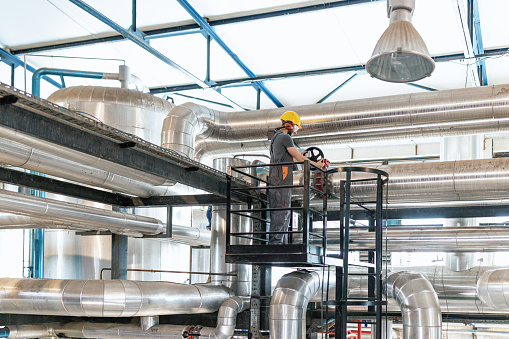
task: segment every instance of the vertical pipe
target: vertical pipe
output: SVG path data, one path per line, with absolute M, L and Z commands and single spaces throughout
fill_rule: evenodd
M 32 278 L 43 278 L 44 276 L 44 229 L 32 229 Z

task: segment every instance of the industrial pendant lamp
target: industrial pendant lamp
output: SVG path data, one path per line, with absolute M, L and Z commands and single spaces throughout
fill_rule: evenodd
M 379 40 L 373 52 L 371 59 L 366 63 L 366 70 L 371 76 L 384 81 L 402 83 L 416 81 L 431 75 L 435 67 L 434 61 L 430 56 L 426 46 L 423 40 L 411 23 L 416 0 L 387 0 L 387 7 L 390 24 Z

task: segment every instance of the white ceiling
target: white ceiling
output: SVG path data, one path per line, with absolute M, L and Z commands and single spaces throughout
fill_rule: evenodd
M 373 1 L 368 3 L 236 23 L 212 26 L 218 35 L 256 76 L 264 76 L 365 64 L 370 57 L 375 44 L 388 25 L 385 1 Z M 113 35 L 118 33 L 67 0 L 3 1 L 0 20 L 6 29 L 0 30 L 0 46 L 14 50 Z M 36 68 L 48 67 L 109 72 L 116 72 L 119 64 L 126 63 L 147 87 L 173 86 L 194 83 L 189 78 L 128 40 L 41 52 L 26 57 L 27 62 Z M 425 41 L 432 56 L 463 53 L 462 36 L 452 0 L 417 0 L 413 23 Z M 354 74 L 346 72 L 264 81 L 265 86 L 286 106 L 309 104 L 317 102 Z M 323 4 L 329 1 L 250 0 L 188 0 L 201 16 L 214 20 L 298 7 Z M 206 40 L 202 34 L 197 33 L 149 40 L 153 47 L 200 79 L 204 79 L 206 74 Z M 146 0 L 137 2 L 137 27 L 142 30 L 195 23 L 190 16 L 175 0 Z M 507 47 L 509 43 L 506 15 L 509 11 L 509 0 L 478 0 L 483 39 L 485 49 Z M 325 101 L 335 101 L 425 91 L 409 85 L 386 83 L 372 78 L 364 72 L 360 73 Z M 450 89 L 471 86 L 467 73 L 468 67 L 475 67 L 475 60 L 464 61 L 437 62 L 435 73 L 417 84 L 437 89 Z M 256 108 L 256 91 L 249 86 L 222 89 L 222 95 L 210 89 L 179 92 L 186 95 L 228 104 L 224 96 L 248 109 Z M 211 48 L 211 79 L 216 81 L 243 78 L 247 77 L 238 65 L 213 40 Z M 131 2 L 127 0 L 84 0 L 91 6 L 126 29 L 131 25 Z M 509 83 L 509 56 L 489 57 L 486 63 L 489 84 Z M 117 82 L 74 78 L 65 78 L 66 85 L 105 85 L 118 86 Z M 19 66 L 16 70 L 15 86 L 30 92 L 30 73 L 25 75 Z M 10 69 L 3 62 L 0 66 L 0 82 L 10 83 Z M 56 89 L 53 85 L 43 84 L 41 96 L 46 97 Z M 177 104 L 192 100 L 177 94 L 169 94 Z M 276 106 L 263 94 L 260 107 L 269 108 Z M 224 106 L 195 101 L 211 107 L 226 110 Z M 98 58 L 93 60 L 80 58 Z

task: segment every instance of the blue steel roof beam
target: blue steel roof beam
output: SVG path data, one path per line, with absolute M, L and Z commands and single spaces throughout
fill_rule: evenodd
M 24 67 L 25 65 L 24 61 L 19 58 L 18 57 L 13 55 L 4 49 L 0 48 L 0 61 L 13 66 L 14 68 L 19 66 Z M 43 79 L 54 86 L 58 88 L 62 88 L 62 85 L 60 84 L 54 80 L 48 77 L 45 76 L 41 79 Z M 37 70 L 32 66 L 26 63 L 26 69 L 31 72 L 33 73 Z M 12 78 L 11 81 L 12 83 Z
M 364 70 L 364 65 L 356 65 L 352 66 L 338 67 L 333 68 L 312 70 L 308 71 L 295 72 L 279 74 L 274 74 L 263 76 L 259 76 L 255 78 L 241 78 L 229 80 L 217 81 L 217 84 L 213 87 L 220 87 L 224 88 L 229 87 L 236 87 L 251 86 L 252 81 L 262 81 L 300 77 L 338 73 L 340 73 Z M 187 90 L 198 89 L 199 87 L 193 84 L 182 84 L 184 85 L 166 86 L 150 88 L 150 93 L 156 94 L 159 93 L 167 93 Z M 474 56 L 477 58 L 482 58 L 498 56 L 502 56 L 509 53 L 509 45 L 508 47 L 484 50 L 484 53 Z M 465 55 L 462 53 L 457 53 L 431 57 L 433 60 L 438 63 L 465 59 Z
M 317 102 L 318 103 L 322 103 L 344 86 L 352 80 L 359 74 L 356 72 L 338 86 L 333 90 Z
M 461 38 L 461 43 L 463 47 L 465 59 L 473 59 L 475 55 L 474 47 L 472 43 L 471 30 L 469 26 L 471 16 L 469 14 L 469 9 L 468 2 L 471 0 L 452 0 L 455 9 L 454 13 L 457 20 Z M 471 82 L 473 86 L 477 86 L 481 85 L 479 75 L 476 68 L 471 67 L 467 62 L 466 67 L 467 75 Z
M 251 78 L 256 78 L 256 76 L 240 59 L 226 44 L 216 33 L 212 28 L 198 12 L 185 0 L 177 0 L 178 3 L 185 9 L 204 31 L 214 39 L 230 56 L 243 71 Z M 259 82 L 254 82 L 253 85 L 256 89 L 260 88 L 271 100 L 277 107 L 283 107 L 282 103 L 269 91 L 263 83 Z
M 165 63 L 169 65 L 177 70 L 191 79 L 202 88 L 210 88 L 211 84 L 203 81 L 182 67 L 148 44 L 145 40 L 141 39 L 138 35 L 131 31 L 125 29 L 81 0 L 69 0 L 70 2 L 112 28 L 126 38 L 130 40 Z M 223 97 L 229 101 L 235 108 L 243 110 L 245 109 L 227 97 L 223 95 Z
M 478 0 L 468 0 L 468 5 L 469 25 L 472 43 L 475 55 L 482 54 L 484 53 L 483 41 L 482 36 L 481 28 L 479 11 Z M 478 59 L 476 63 L 479 76 L 480 86 L 486 86 L 488 85 L 486 69 L 485 60 L 483 59 Z
M 315 11 L 346 6 L 355 5 L 386 0 L 341 0 L 318 5 L 306 6 L 250 15 L 210 21 L 209 25 L 214 26 L 262 19 L 281 16 Z M 12 50 L 13 54 L 25 54 L 73 47 L 89 45 L 99 43 L 123 40 L 124 36 L 119 35 L 100 38 L 96 38 L 76 41 L 63 43 L 51 43 L 45 46 L 41 46 L 22 49 Z M 196 24 L 185 25 L 148 30 L 144 32 L 148 36 L 170 33 L 178 31 L 182 32 L 191 29 L 195 29 L 199 26 Z
M 202 35 L 203 30 L 199 28 L 195 28 L 195 29 L 186 30 L 163 33 L 151 34 L 152 35 L 146 34 L 145 39 L 145 40 L 149 40 L 163 38 L 173 37 L 201 33 Z

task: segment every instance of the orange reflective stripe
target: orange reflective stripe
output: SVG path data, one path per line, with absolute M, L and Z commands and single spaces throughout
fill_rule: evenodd
M 283 180 L 285 180 L 288 174 L 288 172 L 289 168 L 285 166 L 282 167 L 283 176 Z

